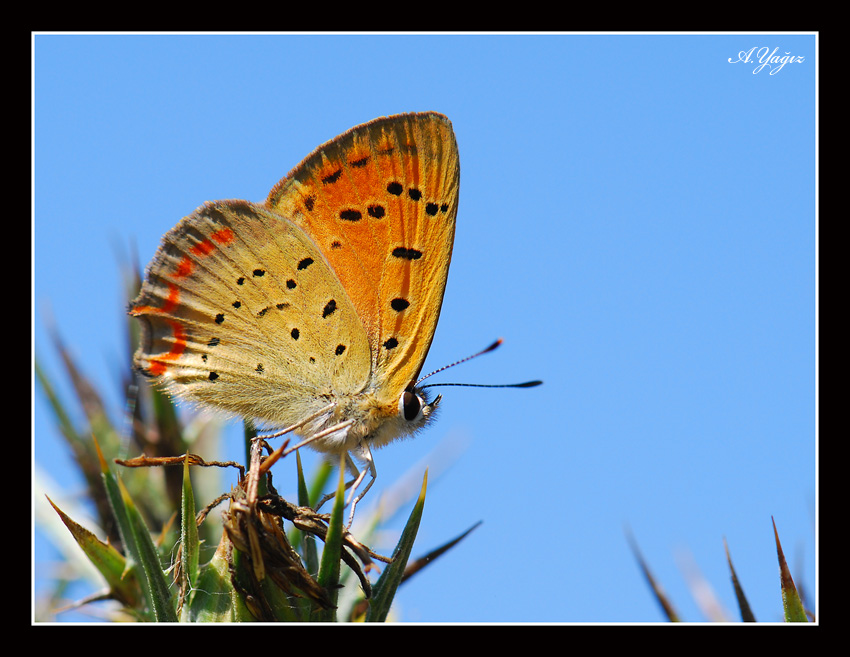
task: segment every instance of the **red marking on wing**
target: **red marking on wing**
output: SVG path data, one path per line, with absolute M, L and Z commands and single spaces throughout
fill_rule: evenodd
M 191 253 L 200 257 L 206 257 L 215 249 L 215 245 L 211 241 L 207 239 L 200 242 L 194 246 L 190 248 Z
M 169 283 L 169 293 L 161 310 L 162 313 L 167 313 L 173 311 L 178 306 L 180 293 L 179 288 L 175 284 Z
M 223 228 L 211 234 L 211 239 L 216 242 L 223 245 L 228 245 L 235 240 L 235 234 L 231 229 L 227 228 Z
M 187 257 L 189 256 L 183 256 L 172 276 L 175 278 L 184 278 L 190 276 L 194 269 L 194 262 Z
M 211 233 L 210 238 L 202 241 L 191 247 L 189 250 L 191 254 L 201 258 L 209 256 L 216 248 L 216 243 L 220 245 L 230 245 L 235 239 L 235 235 L 231 229 L 225 228 Z M 176 278 L 182 278 L 190 276 L 193 272 L 195 266 L 193 261 L 187 256 L 183 256 L 172 276 Z
M 148 372 L 156 377 L 165 373 L 171 364 L 182 356 L 187 347 L 187 336 L 185 328 L 178 320 L 166 319 L 172 330 L 174 341 L 168 352 L 151 357 L 149 361 Z M 212 233 L 209 239 L 205 239 L 189 249 L 191 254 L 200 258 L 209 256 L 219 245 L 228 245 L 235 241 L 235 234 L 230 228 L 223 228 Z M 136 316 L 147 314 L 158 315 L 166 315 L 172 313 L 180 304 L 180 288 L 174 283 L 168 283 L 168 294 L 161 307 L 146 305 L 137 306 L 131 309 L 130 314 Z M 170 275 L 172 279 L 183 279 L 192 275 L 195 268 L 195 263 L 188 255 L 184 255 Z
M 172 362 L 180 358 L 184 352 L 187 346 L 187 335 L 183 326 L 178 322 L 173 320 L 168 322 L 171 326 L 174 338 L 174 343 L 169 351 L 151 358 L 148 370 L 152 375 L 157 376 L 164 374 Z
M 131 308 L 129 312 L 133 316 L 138 316 L 146 314 L 165 314 L 171 312 L 178 306 L 179 300 L 179 288 L 174 284 L 168 283 L 169 293 L 162 307 L 146 305 L 141 305 Z

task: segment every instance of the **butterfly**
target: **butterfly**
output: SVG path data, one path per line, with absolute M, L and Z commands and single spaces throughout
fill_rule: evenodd
M 432 420 L 441 398 L 416 385 L 437 326 L 452 253 L 459 194 L 459 155 L 451 122 L 442 114 L 427 112 L 384 117 L 359 125 L 318 147 L 273 188 L 263 205 L 240 200 L 208 202 L 180 221 L 163 238 L 128 313 L 140 321 L 140 345 L 134 356 L 135 367 L 177 398 L 205 405 L 301 436 L 312 448 L 329 455 L 345 455 L 350 469 L 358 475 L 352 490 L 358 488 L 368 471 L 371 477 L 359 501 L 377 477 L 371 450 L 417 432 Z M 350 456 L 367 464 L 359 473 Z

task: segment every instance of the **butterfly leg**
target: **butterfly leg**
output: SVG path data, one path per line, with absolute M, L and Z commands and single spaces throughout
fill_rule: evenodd
M 350 527 L 352 523 L 356 506 L 360 500 L 364 497 L 373 484 L 377 475 L 375 466 L 368 443 L 363 442 L 361 446 L 360 456 L 365 460 L 367 464 L 357 475 L 357 477 L 352 483 L 351 491 L 348 502 L 351 506 L 348 525 Z M 368 470 L 371 479 L 360 494 L 354 497 L 354 493 L 363 481 Z M 352 473 L 357 472 L 357 468 L 349 454 L 347 454 L 346 458 L 349 469 Z
M 335 405 L 331 404 L 310 415 L 299 422 L 288 427 L 273 433 L 260 435 L 258 437 L 266 440 L 282 436 L 295 430 L 324 415 L 333 409 Z M 324 436 L 345 426 L 349 426 L 352 422 L 347 422 L 332 427 L 318 435 L 315 435 L 293 447 L 286 452 L 287 454 L 316 439 Z
M 352 524 L 356 506 L 359 502 L 366 494 L 373 484 L 376 478 L 376 470 L 372 456 L 367 444 L 361 444 L 361 450 L 359 456 L 365 460 L 366 464 L 361 471 L 355 463 L 350 454 L 346 453 L 346 466 L 354 478 L 344 485 L 345 490 L 350 490 L 350 494 L 346 504 L 351 506 L 349 515 L 348 528 Z M 316 512 L 326 502 L 335 496 L 336 492 L 332 492 L 325 495 L 315 507 Z M 355 492 L 362 483 L 368 472 L 370 475 L 370 480 L 366 486 L 360 494 L 354 497 Z
M 348 490 L 355 484 L 359 485 L 363 478 L 358 468 L 347 452 L 346 454 L 346 466 L 353 477 L 352 479 L 344 484 L 344 490 Z M 336 496 L 336 491 L 332 491 L 321 498 L 316 505 L 314 510 L 317 511 L 329 500 Z M 350 503 L 350 499 L 346 502 L 346 506 Z

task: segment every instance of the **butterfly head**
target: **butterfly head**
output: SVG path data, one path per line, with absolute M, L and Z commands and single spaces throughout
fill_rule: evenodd
M 412 436 L 434 419 L 441 399 L 440 394 L 431 400 L 428 392 L 411 384 L 393 401 L 374 390 L 351 395 L 343 395 L 335 399 L 329 413 L 321 416 L 308 426 L 305 435 L 315 434 L 334 426 L 340 426 L 340 432 L 334 432 L 312 444 L 314 448 L 327 453 L 339 453 L 356 449 L 361 443 L 366 442 L 372 448 L 379 448 L 401 438 Z
M 427 392 L 410 384 L 401 394 L 396 403 L 378 403 L 378 399 L 373 399 L 373 403 L 366 402 L 370 407 L 365 416 L 371 418 L 360 426 L 368 429 L 367 439 L 371 447 L 380 447 L 400 438 L 413 435 L 428 424 L 435 418 L 438 405 L 441 400 L 440 394 L 431 401 Z
M 402 394 L 399 399 L 398 410 L 398 416 L 411 425 L 414 430 L 427 423 L 431 418 L 438 405 L 441 400 L 441 395 L 438 395 L 434 400 L 429 403 L 425 391 L 416 387 L 411 384 Z

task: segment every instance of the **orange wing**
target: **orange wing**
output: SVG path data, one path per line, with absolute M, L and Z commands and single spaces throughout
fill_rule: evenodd
M 450 121 L 443 115 L 429 112 L 380 118 L 354 128 L 316 149 L 272 189 L 265 205 L 295 222 L 309 234 L 324 254 L 349 295 L 365 329 L 371 349 L 373 380 L 383 381 L 382 392 L 392 400 L 417 378 L 431 344 L 439 316 L 452 252 L 459 191 L 459 160 L 457 146 Z

